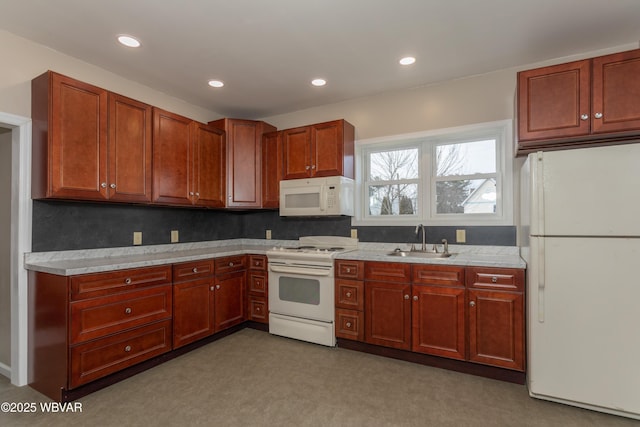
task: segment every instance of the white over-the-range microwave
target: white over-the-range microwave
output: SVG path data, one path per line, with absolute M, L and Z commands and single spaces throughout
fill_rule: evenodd
M 280 216 L 354 216 L 354 183 L 352 179 L 340 176 L 286 180 L 280 181 Z

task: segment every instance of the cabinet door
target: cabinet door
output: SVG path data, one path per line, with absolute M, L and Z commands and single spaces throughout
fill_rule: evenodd
M 307 126 L 297 128 L 289 129 L 282 131 L 283 159 L 283 179 L 291 179 L 306 178 L 312 176 L 311 165 L 311 128 Z
M 210 335 L 214 333 L 214 279 L 211 277 L 174 284 L 173 341 L 173 349 L 177 348 Z
M 107 200 L 107 110 L 108 96 L 107 91 L 55 73 L 51 73 L 51 104 L 49 129 L 50 135 L 50 168 L 49 197 L 86 200 Z
M 227 177 L 228 207 L 260 207 L 261 203 L 261 137 L 258 133 L 258 122 L 243 120 L 230 120 L 227 129 L 228 173 Z
M 469 309 L 469 360 L 475 362 L 517 370 L 524 371 L 524 316 L 523 293 L 468 289 Z
M 337 176 L 343 174 L 343 121 L 339 121 L 317 124 L 312 126 L 312 172 L 314 176 Z
M 597 133 L 640 130 L 640 103 L 638 99 L 640 92 L 640 49 L 632 51 L 598 57 L 593 59 L 593 107 L 592 132 Z
M 109 199 L 115 201 L 138 202 L 151 202 L 152 156 L 152 108 L 148 105 L 110 92 L 109 97 L 109 128 L 108 149 L 109 171 L 107 179 Z
M 192 137 L 194 164 L 193 171 L 193 182 L 191 188 L 193 195 L 194 204 L 201 206 L 214 207 L 225 207 L 226 155 L 225 132 L 193 121 L 192 128 Z
M 386 282 L 365 282 L 365 342 L 378 345 L 408 350 L 411 348 L 411 285 Z
M 590 60 L 583 60 L 574 62 L 530 70 L 518 73 L 518 131 L 519 143 L 524 149 L 527 145 L 520 141 L 573 137 L 587 135 L 590 131 Z
M 278 132 L 271 132 L 263 134 L 262 147 L 262 207 L 267 208 L 279 208 L 279 184 L 282 177 L 282 149 L 281 134 Z
M 245 301 L 246 279 L 245 271 L 231 273 L 216 277 L 215 294 L 215 331 L 217 332 L 243 322 L 245 319 Z
M 412 288 L 413 295 L 412 318 L 412 351 L 464 360 L 465 356 L 465 288 L 444 287 L 414 284 Z
M 192 179 L 191 175 L 193 162 L 189 131 L 191 120 L 159 109 L 154 108 L 153 155 L 153 201 L 159 203 L 182 205 L 192 205 L 192 199 L 189 193 Z

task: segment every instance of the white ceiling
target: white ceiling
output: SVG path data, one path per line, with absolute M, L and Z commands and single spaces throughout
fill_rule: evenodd
M 0 0 L 0 28 L 228 117 L 260 118 L 396 89 L 407 88 L 637 42 L 640 38 L 640 0 L 173 0 Z M 137 36 L 143 45 L 138 49 L 123 48 L 114 39 L 122 33 Z M 410 67 L 401 67 L 397 61 L 404 55 L 416 56 L 418 62 Z M 309 84 L 314 77 L 324 77 L 329 83 L 320 89 Z M 212 89 L 206 83 L 213 78 L 224 80 L 224 88 Z

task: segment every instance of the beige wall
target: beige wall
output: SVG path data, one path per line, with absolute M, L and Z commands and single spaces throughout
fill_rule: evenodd
M 30 97 L 31 92 L 30 85 L 30 80 L 48 70 L 55 71 L 77 79 L 193 119 L 204 122 L 219 118 L 220 114 L 190 104 L 92 65 L 4 31 L 0 29 L 0 55 L 3 59 L 3 64 L 0 68 L 0 111 L 26 117 L 31 117 Z
M 0 363 L 11 366 L 11 294 L 10 271 L 10 255 L 11 243 L 10 239 L 11 231 L 11 204 L 5 202 L 11 200 L 11 173 L 12 169 L 11 142 L 11 132 L 7 132 L 5 128 L 0 128 L 0 200 L 6 201 L 0 205 L 0 249 Z

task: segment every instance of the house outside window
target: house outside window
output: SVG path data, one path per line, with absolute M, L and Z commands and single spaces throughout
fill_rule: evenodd
M 512 225 L 512 187 L 511 121 L 501 121 L 454 128 L 359 141 L 356 145 L 357 177 L 357 210 L 353 225 L 414 225 L 419 222 L 435 225 Z

